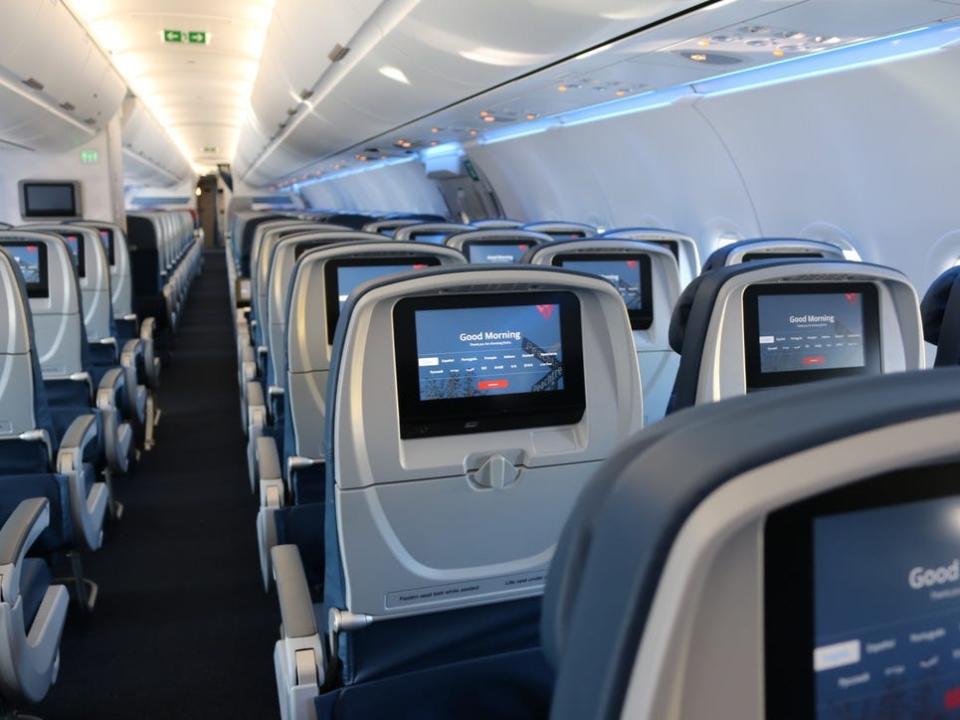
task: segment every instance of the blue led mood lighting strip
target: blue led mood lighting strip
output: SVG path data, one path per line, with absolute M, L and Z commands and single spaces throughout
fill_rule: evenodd
M 647 92 L 545 117 L 482 133 L 475 141 L 479 144 L 491 144 L 538 134 L 557 127 L 570 127 L 668 106 L 683 98 L 714 97 L 891 62 L 936 52 L 960 40 L 960 21 L 951 21 L 869 40 L 755 67 L 746 68 L 685 84 Z M 360 167 L 309 180 L 293 185 L 295 191 L 306 185 L 338 179 L 342 177 L 408 161 L 417 156 L 366 163 Z M 458 142 L 449 142 L 419 151 L 419 158 L 426 160 L 464 153 L 463 145 Z

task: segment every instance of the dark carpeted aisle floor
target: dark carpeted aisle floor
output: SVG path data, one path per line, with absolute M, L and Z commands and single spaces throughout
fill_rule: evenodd
M 134 475 L 118 484 L 117 493 L 126 508 L 121 522 L 110 529 L 103 549 L 85 557 L 86 573 L 101 586 L 95 613 L 86 619 L 72 606 L 61 650 L 60 678 L 42 705 L 31 711 L 47 720 L 97 719 L 278 718 L 272 654 L 280 623 L 275 598 L 265 593 L 260 583 L 255 528 L 255 500 L 249 489 L 245 465 L 245 442 L 240 424 L 235 358 L 223 252 L 206 253 L 204 273 L 197 279 L 172 346 L 172 360 L 163 370 L 160 394 L 161 418 L 156 449 L 145 454 Z

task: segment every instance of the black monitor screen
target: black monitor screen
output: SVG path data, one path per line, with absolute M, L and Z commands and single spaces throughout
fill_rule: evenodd
M 333 259 L 326 262 L 324 269 L 328 340 L 332 344 L 341 309 L 352 291 L 361 283 L 388 275 L 418 271 L 440 265 L 439 257 L 424 256 L 410 257 L 403 257 L 353 258 Z
M 651 261 L 649 255 L 639 254 L 611 253 L 580 253 L 554 256 L 553 265 L 602 277 L 614 284 L 625 301 L 633 330 L 647 329 L 652 325 L 653 311 L 651 269 Z
M 555 241 L 569 241 L 583 239 L 587 237 L 586 232 L 584 231 L 565 231 L 549 232 L 544 233 L 548 235 Z
M 76 217 L 80 215 L 76 190 L 76 186 L 72 183 L 38 182 L 22 183 L 23 203 L 23 214 L 24 218 L 37 217 L 49 218 L 54 217 Z
M 114 265 L 113 231 L 108 228 L 101 228 L 99 231 L 99 237 L 107 255 L 109 264 Z
M 818 720 L 919 720 L 960 717 L 960 488 L 956 464 L 901 471 L 826 494 L 778 512 L 768 518 L 765 534 L 768 718 L 800 717 Z
M 409 438 L 489 431 L 510 428 L 571 424 L 579 421 L 585 409 L 579 300 L 568 292 L 514 293 L 492 297 L 474 295 L 402 299 L 394 309 L 394 334 L 402 437 Z
M 518 262 L 532 243 L 519 241 L 490 243 L 470 241 L 466 243 L 466 249 L 469 262 L 475 264 L 509 264 Z
M 85 277 L 85 264 L 84 245 L 81 235 L 70 233 L 64 233 L 62 236 L 68 248 L 79 278 Z
M 752 389 L 793 384 L 830 377 L 880 373 L 879 311 L 876 287 L 869 283 L 806 284 L 754 285 L 743 294 L 744 332 L 747 388 Z
M 28 241 L 3 241 L 2 246 L 12 257 L 23 277 L 29 298 L 49 298 L 47 266 L 47 247 L 41 243 L 36 244 Z
M 436 245 L 443 245 L 448 235 L 444 233 L 416 233 L 411 235 L 412 240 Z

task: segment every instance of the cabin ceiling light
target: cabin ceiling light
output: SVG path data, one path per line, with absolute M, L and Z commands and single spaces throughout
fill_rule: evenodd
M 379 68 L 379 73 L 384 76 L 401 84 L 410 85 L 410 81 L 404 72 L 400 69 L 394 66 L 389 65 L 385 65 Z

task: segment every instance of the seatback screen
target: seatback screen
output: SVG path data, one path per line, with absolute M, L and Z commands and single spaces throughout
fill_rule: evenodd
M 519 242 L 521 241 L 490 243 L 469 240 L 466 244 L 466 251 L 469 262 L 473 264 L 509 264 L 518 262 L 530 246 L 530 242 Z
M 107 255 L 109 264 L 114 266 L 114 256 L 113 231 L 108 228 L 100 228 L 99 233 L 100 241 L 104 248 Z
M 653 314 L 651 259 L 648 255 L 637 253 L 572 253 L 555 256 L 552 261 L 553 265 L 602 277 L 614 284 L 623 298 L 626 305 L 633 329 L 638 330 L 648 329 L 652 324 Z
M 802 252 L 754 252 L 743 255 L 743 262 L 747 262 L 767 260 L 809 259 L 819 259 L 823 257 L 823 254 L 819 252 L 806 253 Z
M 410 438 L 575 423 L 581 418 L 585 407 L 579 299 L 569 292 L 540 292 L 536 293 L 511 293 L 497 296 L 471 295 L 412 298 L 400 301 L 394 310 L 394 324 L 401 437 Z
M 362 283 L 385 276 L 419 271 L 440 265 L 439 258 L 431 256 L 401 257 L 349 258 L 332 259 L 327 261 L 324 268 L 325 295 L 327 318 L 328 341 L 332 344 L 341 309 L 354 289 Z
M 78 207 L 77 189 L 75 184 L 70 183 L 42 182 L 22 183 L 22 210 L 24 218 L 78 217 L 80 213 Z
M 585 231 L 557 231 L 555 232 L 546 232 L 545 234 L 549 235 L 554 241 L 569 241 L 583 239 L 587 236 Z
M 819 720 L 922 720 L 958 717 L 960 710 L 960 499 L 956 464 L 900 471 L 821 496 L 781 511 L 768 518 L 766 533 L 767 718 L 807 717 Z
M 752 285 L 744 294 L 744 312 L 746 375 L 748 389 L 779 386 L 838 376 L 880 373 L 879 312 L 876 287 L 869 283 L 805 284 Z
M 76 270 L 78 278 L 85 278 L 85 261 L 83 240 L 80 235 L 72 233 L 64 233 L 62 236 L 68 248 Z
M 448 235 L 443 233 L 426 233 L 418 234 L 416 233 L 411 236 L 414 241 L 427 243 L 437 245 L 443 245 Z
M 4 241 L 2 245 L 18 267 L 25 283 L 28 298 L 49 298 L 47 266 L 47 249 L 44 244 L 25 241 Z

